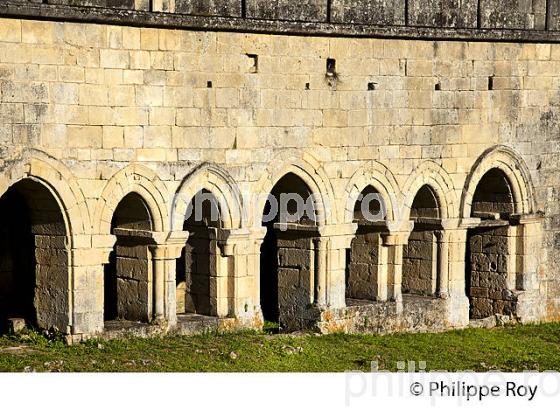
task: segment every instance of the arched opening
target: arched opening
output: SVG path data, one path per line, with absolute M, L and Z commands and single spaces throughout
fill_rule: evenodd
M 21 324 L 43 328 L 56 328 L 62 331 L 67 331 L 69 302 L 68 296 L 69 243 L 64 218 L 59 204 L 48 188 L 40 182 L 29 178 L 20 181 L 9 188 L 0 198 L 0 214 L 3 220 L 0 226 L 0 331 L 6 331 L 9 323 L 16 320 Z
M 438 261 L 439 257 L 437 236 L 441 230 L 441 215 L 438 200 L 434 190 L 429 185 L 424 185 L 417 193 L 410 210 L 410 216 L 414 226 L 407 243 L 403 248 L 402 289 L 402 293 L 421 296 L 436 296 L 438 289 Z
M 184 230 L 189 232 L 188 240 L 180 258 L 177 263 L 176 287 L 177 301 L 177 314 L 194 314 L 215 316 L 220 315 L 227 315 L 228 302 L 226 294 L 218 295 L 218 289 L 227 286 L 227 274 L 227 262 L 220 254 L 218 244 L 222 222 L 220 208 L 216 197 L 209 191 L 205 189 L 200 191 L 194 196 L 189 205 L 183 227 Z
M 496 167 L 488 171 L 481 179 L 478 184 L 474 194 L 471 209 L 471 217 L 479 217 L 483 219 L 500 219 L 509 220 L 510 215 L 514 213 L 515 209 L 513 195 L 510 183 L 504 172 Z
M 131 192 L 122 199 L 114 211 L 111 223 L 111 233 L 118 237 L 104 270 L 104 321 L 122 320 L 126 321 L 147 322 L 152 319 L 153 289 L 153 269 L 151 253 L 148 246 L 149 240 L 147 233 L 153 230 L 152 218 L 146 202 L 138 193 Z
M 316 257 L 316 243 L 314 239 L 318 238 L 316 219 L 316 209 L 310 188 L 302 179 L 293 173 L 289 173 L 279 180 L 272 190 L 263 213 L 263 225 L 267 230 L 261 249 L 260 272 L 260 300 L 262 312 L 266 321 L 278 323 L 283 330 L 301 329 L 304 325 L 304 312 L 314 300 L 314 292 Z
M 345 293 L 347 306 L 358 304 L 369 301 L 374 301 L 386 298 L 382 288 L 387 280 L 379 276 L 383 276 L 384 262 L 380 254 L 382 250 L 382 241 L 381 234 L 387 232 L 387 215 L 386 204 L 378 191 L 373 186 L 367 186 L 360 194 L 354 206 L 353 220 L 358 226 L 355 236 L 351 243 L 351 247 L 347 251 L 346 278 L 346 288 Z
M 510 221 L 510 216 L 516 211 L 510 182 L 502 170 L 495 168 L 488 171 L 480 180 L 474 193 L 471 208 L 471 217 L 476 218 L 480 221 L 475 228 L 469 229 L 467 239 L 466 272 L 465 282 L 466 286 L 466 293 L 470 302 L 470 319 L 481 319 L 498 314 L 509 315 L 514 314 L 516 301 L 511 290 L 515 289 L 516 276 L 514 264 L 515 258 L 515 237 Z

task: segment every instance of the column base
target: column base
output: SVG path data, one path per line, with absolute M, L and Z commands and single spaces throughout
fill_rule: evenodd
M 523 324 L 540 322 L 546 319 L 546 304 L 542 302 L 545 299 L 541 293 L 537 290 L 531 291 L 518 291 L 516 297 L 516 310 L 515 315 L 518 321 Z

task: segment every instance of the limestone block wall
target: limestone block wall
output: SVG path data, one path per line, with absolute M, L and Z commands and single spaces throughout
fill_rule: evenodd
M 280 325 L 287 330 L 301 329 L 306 324 L 301 323 L 306 311 L 310 308 L 313 301 L 313 282 L 315 274 L 312 241 L 308 236 L 292 232 L 277 232 L 278 284 L 278 300 Z
M 247 316 L 259 310 L 255 260 L 263 202 L 246 200 L 232 186 L 248 194 L 267 193 L 286 172 L 295 172 L 320 199 L 319 206 L 331 209 L 320 224 L 332 248 L 331 266 L 345 267 L 341 226 L 352 221 L 347 215 L 350 194 L 373 183 L 391 206 L 391 221 L 406 222 L 417 191 L 426 183 L 435 191 L 444 221 L 455 230 L 466 229 L 467 209 L 482 169 L 504 168 L 516 183 L 516 211 L 542 217 L 542 237 L 533 266 L 537 293 L 549 319 L 560 317 L 560 211 L 559 168 L 560 47 L 557 43 L 444 41 L 276 35 L 167 29 L 1 18 L 0 27 L 0 193 L 21 179 L 34 176 L 52 191 L 61 207 L 68 234 L 71 285 L 78 295 L 70 300 L 70 327 L 85 332 L 102 328 L 102 268 L 114 243 L 111 233 L 111 217 L 121 199 L 132 190 L 145 198 L 156 233 L 169 233 L 183 228 L 173 220 L 174 195 L 180 192 L 189 198 L 204 187 L 216 193 L 221 205 L 241 203 L 248 207 L 244 216 L 231 207 L 224 214 L 224 225 L 229 233 L 224 250 L 227 259 L 225 300 L 229 304 L 225 311 Z M 464 293 L 464 256 L 465 239 L 449 241 L 452 256 L 446 264 L 451 288 Z M 332 303 L 340 304 L 345 294 L 343 279 L 326 290 Z M 398 246 L 390 249 L 391 266 L 399 266 Z M 394 225 L 391 240 L 403 236 L 403 224 Z M 335 75 L 327 75 L 327 59 L 335 60 Z M 391 286 L 399 287 L 399 277 L 392 272 Z M 253 258 L 240 264 L 238 254 Z M 165 286 L 173 282 L 166 270 Z M 174 259 L 165 253 L 162 260 Z
M 191 236 L 187 242 L 187 246 L 185 251 L 186 275 L 186 286 L 184 290 L 186 297 L 185 308 L 185 312 L 190 312 L 209 315 L 217 313 L 217 307 L 215 304 L 215 298 L 211 298 L 211 283 L 213 282 L 212 288 L 216 289 L 217 271 L 217 255 L 218 251 L 217 246 L 215 228 L 210 232 L 203 227 L 194 227 L 194 229 L 190 230 Z
M 66 332 L 70 321 L 68 310 L 70 302 L 70 296 L 67 291 L 70 285 L 68 277 L 69 261 L 68 243 L 65 236 L 47 235 L 35 235 L 35 256 L 36 262 L 34 302 L 37 318 L 37 326 L 46 329 L 54 328 Z
M 116 269 L 115 273 L 117 281 L 116 296 L 117 304 L 117 318 L 126 320 L 147 322 L 151 319 L 153 308 L 153 268 L 151 255 L 146 245 L 134 239 L 128 239 L 124 240 L 119 240 L 115 249 L 116 257 Z
M 346 284 L 346 298 L 355 299 L 374 300 L 378 297 L 377 293 L 379 253 L 379 243 L 381 239 L 378 232 L 369 232 L 366 230 L 358 230 L 355 238 L 352 242 L 347 261 Z
M 497 314 L 509 315 L 514 311 L 515 299 L 508 276 L 509 258 L 510 258 L 508 240 L 508 227 L 474 231 L 469 237 L 470 263 L 470 283 L 468 283 L 471 302 L 471 316 L 475 319 L 485 318 Z
M 437 267 L 437 248 L 436 239 L 433 231 L 429 230 L 413 230 L 410 235 L 407 245 L 403 248 L 403 271 L 402 292 L 406 293 L 427 296 L 434 296 L 436 291 Z

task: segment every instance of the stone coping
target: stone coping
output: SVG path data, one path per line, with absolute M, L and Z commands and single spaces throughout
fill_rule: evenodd
M 279 20 L 253 19 L 238 17 L 196 16 L 192 15 L 121 9 L 48 4 L 28 2 L 16 2 L 8 0 L 0 3 L 0 17 L 107 24 L 174 29 L 184 29 L 204 31 L 218 31 L 299 35 L 346 37 L 392 38 L 436 40 L 479 41 L 528 42 L 548 43 L 560 41 L 560 31 L 536 29 L 500 29 L 421 27 L 391 25 L 381 26 L 369 24 L 310 22 Z

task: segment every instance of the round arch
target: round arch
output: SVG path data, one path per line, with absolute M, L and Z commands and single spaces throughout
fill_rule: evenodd
M 290 157 L 280 164 L 267 169 L 262 178 L 254 185 L 253 196 L 255 199 L 251 210 L 252 214 L 251 222 L 257 227 L 261 226 L 262 219 L 262 215 L 269 194 L 277 183 L 287 174 L 294 174 L 304 182 L 310 190 L 315 199 L 319 226 L 335 223 L 338 218 L 333 189 L 328 178 L 319 161 L 314 158 L 310 155 L 306 154 L 301 158 Z
M 379 192 L 383 199 L 387 214 L 387 222 L 395 222 L 398 214 L 400 191 L 398 184 L 394 176 L 388 168 L 376 161 L 373 161 L 360 168 L 354 173 L 346 187 L 343 198 L 346 199 L 344 211 L 344 223 L 352 223 L 354 216 L 354 207 L 359 196 L 369 185 Z
M 64 262 L 65 268 L 57 271 L 57 279 L 53 279 L 54 271 L 41 270 L 41 274 L 35 278 L 35 287 L 39 281 L 45 289 L 53 286 L 51 281 L 55 280 L 61 286 L 42 294 L 41 310 L 36 312 L 38 325 L 46 328 L 55 327 L 66 333 L 73 321 L 74 295 L 71 289 L 74 273 L 74 249 L 79 236 L 90 234 L 91 224 L 87 203 L 84 195 L 76 179 L 69 169 L 61 162 L 38 150 L 31 149 L 23 152 L 22 157 L 9 165 L 0 176 L 0 196 L 4 195 L 10 188 L 23 181 L 31 181 L 41 186 L 54 202 L 60 213 L 62 231 L 66 239 L 67 258 Z M 54 295 L 53 297 L 42 297 L 47 294 Z
M 33 150 L 26 153 L 23 158 L 14 164 L 0 176 L 0 196 L 4 194 L 12 185 L 24 179 L 30 179 L 43 185 L 50 193 L 56 201 L 62 212 L 69 240 L 73 241 L 73 236 L 88 233 L 90 226 L 90 217 L 84 194 L 74 176 L 65 165 L 40 151 Z
M 169 195 L 165 186 L 154 171 L 148 168 L 138 164 L 132 164 L 117 172 L 107 183 L 99 199 L 93 219 L 94 229 L 98 234 L 109 234 L 111 231 L 111 221 L 115 210 L 122 199 L 129 193 L 135 193 L 141 196 L 148 208 L 153 222 L 154 231 L 159 232 L 164 232 L 169 230 L 170 223 L 166 212 Z
M 415 198 L 420 189 L 426 185 L 432 189 L 438 202 L 441 219 L 456 218 L 457 214 L 456 199 L 455 201 L 456 191 L 452 179 L 446 171 L 438 164 L 433 161 L 425 161 L 416 168 L 405 184 L 403 189 L 404 197 L 404 210 L 403 221 L 410 219 L 410 212 Z
M 535 209 L 534 198 L 534 189 L 530 173 L 525 163 L 519 154 L 509 147 L 503 146 L 495 146 L 485 151 L 477 160 L 474 164 L 466 180 L 462 193 L 460 213 L 461 217 L 465 219 L 470 217 L 471 213 L 473 198 L 479 183 L 486 173 L 493 169 L 498 169 L 504 173 L 511 187 L 514 201 L 515 213 L 522 214 L 529 214 L 533 213 Z
M 171 206 L 171 231 L 179 231 L 183 229 L 183 223 L 189 204 L 196 194 L 202 190 L 206 190 L 214 195 L 218 203 L 224 229 L 233 229 L 241 227 L 243 215 L 243 204 L 240 191 L 234 179 L 224 170 L 217 166 L 206 163 L 197 167 L 187 176 L 182 181 L 174 196 Z

